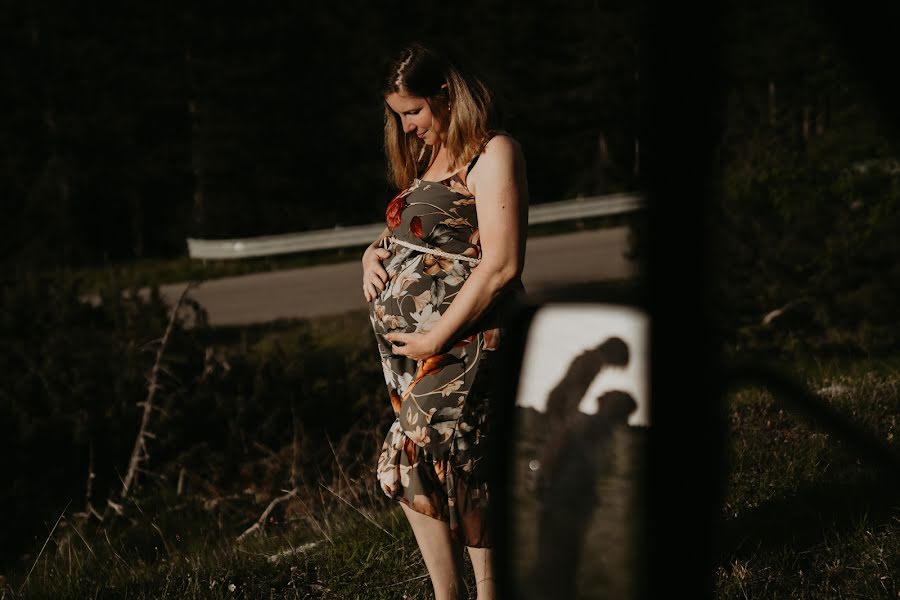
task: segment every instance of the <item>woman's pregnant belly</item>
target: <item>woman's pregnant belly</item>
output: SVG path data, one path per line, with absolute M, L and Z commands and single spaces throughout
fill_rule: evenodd
M 409 333 L 413 332 L 424 333 L 430 331 L 457 293 L 471 271 L 466 264 L 458 260 L 441 258 L 393 245 L 394 255 L 383 262 L 388 275 L 388 281 L 385 290 L 371 302 L 372 323 L 380 333 L 395 332 Z

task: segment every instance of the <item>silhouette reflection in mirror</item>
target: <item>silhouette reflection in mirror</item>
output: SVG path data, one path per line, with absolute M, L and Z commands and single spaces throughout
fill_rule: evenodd
M 635 540 L 639 525 L 638 486 L 648 418 L 647 319 L 640 310 L 618 305 L 560 305 L 546 305 L 537 311 L 529 328 L 517 395 L 512 490 L 514 511 L 509 548 L 514 549 L 513 576 L 517 597 L 529 600 L 548 598 L 626 598 L 634 596 Z

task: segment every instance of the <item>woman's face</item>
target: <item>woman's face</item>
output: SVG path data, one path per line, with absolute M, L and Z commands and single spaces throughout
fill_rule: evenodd
M 427 145 L 434 145 L 442 141 L 447 134 L 443 123 L 433 111 L 425 98 L 394 92 L 385 97 L 385 101 L 394 112 L 398 115 L 402 129 L 407 134 L 417 135 Z

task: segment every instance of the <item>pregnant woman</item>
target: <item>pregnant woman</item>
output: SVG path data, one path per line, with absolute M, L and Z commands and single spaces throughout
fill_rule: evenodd
M 368 301 L 390 399 L 396 418 L 386 436 L 377 465 L 377 478 L 383 493 L 399 501 L 410 523 L 430 575 L 437 600 L 458 598 L 462 588 L 462 546 L 467 547 L 474 568 L 478 600 L 495 598 L 488 525 L 490 438 L 490 403 L 497 375 L 493 356 L 500 342 L 504 312 L 523 290 L 520 278 L 523 267 L 527 218 L 527 189 L 524 158 L 516 141 L 498 129 L 491 92 L 482 82 L 433 50 L 416 43 L 401 51 L 389 68 L 382 92 L 385 100 L 385 147 L 391 179 L 400 192 L 386 207 L 387 227 L 363 254 L 363 292 Z

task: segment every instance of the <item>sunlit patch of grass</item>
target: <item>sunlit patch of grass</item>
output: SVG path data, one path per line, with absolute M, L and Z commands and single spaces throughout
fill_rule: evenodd
M 780 406 L 766 390 L 748 389 L 730 394 L 727 405 L 731 437 L 728 484 L 722 515 L 723 531 L 716 581 L 719 598 L 897 598 L 900 588 L 900 502 L 897 485 L 891 486 L 883 474 L 864 464 L 851 447 L 830 434 L 811 427 L 805 419 Z M 849 419 L 896 452 L 896 430 L 900 407 L 900 374 L 897 358 L 875 361 L 799 361 L 797 369 L 810 388 Z

